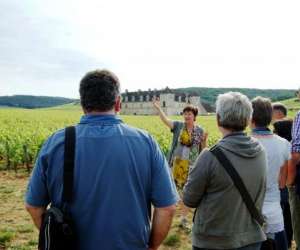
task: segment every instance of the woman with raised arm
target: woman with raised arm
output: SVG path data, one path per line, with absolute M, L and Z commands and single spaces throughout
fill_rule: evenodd
M 165 125 L 170 128 L 173 135 L 172 145 L 168 154 L 168 161 L 173 173 L 174 179 L 178 190 L 182 191 L 184 184 L 186 183 L 189 170 L 193 165 L 197 157 L 200 153 L 202 149 L 206 147 L 207 133 L 204 133 L 204 129 L 196 124 L 196 119 L 198 112 L 198 108 L 191 105 L 187 105 L 183 110 L 183 117 L 184 121 L 174 121 L 168 118 L 161 108 L 160 106 L 159 99 L 153 97 L 153 104 L 154 108 L 158 111 L 158 115 Z M 180 202 L 181 218 L 181 226 L 187 229 L 188 225 L 187 219 L 186 217 L 188 213 L 188 208 L 184 206 L 182 202 Z

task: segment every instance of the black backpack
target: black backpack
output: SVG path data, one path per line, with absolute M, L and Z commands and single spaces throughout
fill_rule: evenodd
M 76 249 L 76 239 L 77 239 L 75 227 L 74 222 L 68 210 L 68 206 L 72 200 L 73 178 L 74 161 L 75 151 L 75 126 L 65 128 L 64 164 L 63 181 L 62 208 L 52 206 L 43 214 L 42 221 L 39 234 L 39 241 L 38 250 L 72 250 Z

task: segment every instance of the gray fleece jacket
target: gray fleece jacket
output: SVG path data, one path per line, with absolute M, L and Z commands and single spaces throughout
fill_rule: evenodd
M 199 248 L 218 249 L 228 249 L 237 248 L 266 240 L 262 229 L 256 221 L 251 216 L 239 193 L 228 174 L 209 150 L 205 149 L 201 153 L 196 161 L 195 166 L 189 173 L 188 179 L 183 191 L 183 201 L 188 207 L 197 208 L 195 215 L 192 236 L 192 241 L 193 245 Z M 217 145 L 221 148 L 227 157 L 231 162 L 241 177 L 257 207 L 261 211 L 266 189 L 266 157 L 264 149 L 256 139 L 247 136 L 243 133 L 233 133 L 219 141 Z

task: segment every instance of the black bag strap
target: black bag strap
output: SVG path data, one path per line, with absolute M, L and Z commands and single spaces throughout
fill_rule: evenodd
M 265 220 L 262 214 L 260 213 L 250 195 L 240 176 L 233 166 L 229 159 L 228 159 L 219 147 L 215 146 L 214 147 L 210 149 L 210 152 L 214 154 L 214 156 L 218 159 L 219 163 L 223 166 L 226 171 L 231 178 L 235 186 L 238 190 L 244 202 L 252 217 L 253 218 L 262 226 L 265 224 Z
M 70 203 L 72 200 L 73 180 L 74 165 L 75 151 L 76 131 L 74 126 L 69 126 L 71 127 L 66 127 L 65 132 L 65 136 L 64 157 L 64 161 L 63 182 L 63 191 L 62 198 L 63 202 Z

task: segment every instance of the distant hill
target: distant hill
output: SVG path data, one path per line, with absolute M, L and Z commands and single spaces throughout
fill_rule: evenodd
M 39 96 L 21 95 L 15 95 L 13 96 L 0 96 L 0 107 L 3 106 L 10 107 L 29 108 L 27 109 L 42 108 L 50 107 L 67 104 L 75 101 L 75 99 L 72 99 L 60 97 Z
M 65 110 L 80 111 L 82 110 L 80 104 L 81 103 L 77 100 L 71 103 L 61 105 L 47 108 L 47 110 Z
M 209 105 L 214 106 L 215 104 L 216 99 L 219 94 L 222 94 L 229 91 L 240 92 L 244 94 L 250 98 L 251 99 L 257 96 L 261 96 L 270 98 L 273 102 L 287 99 L 295 97 L 295 94 L 296 90 L 276 89 L 261 89 L 239 88 L 208 88 L 196 87 L 193 87 L 189 88 L 181 88 L 174 90 L 180 92 L 185 92 L 187 93 L 200 95 L 202 102 L 206 103 Z
M 230 91 L 237 91 L 243 93 L 251 99 L 257 96 L 261 96 L 271 98 L 272 102 L 290 99 L 295 97 L 295 90 L 277 89 L 261 89 L 239 88 L 211 88 L 193 87 L 188 88 L 180 88 L 172 90 L 179 93 L 185 92 L 186 93 L 200 95 L 203 105 L 208 112 L 213 112 L 216 99 L 218 95 Z M 60 97 L 39 96 L 19 95 L 15 95 L 13 96 L 0 96 L 0 108 L 4 107 L 16 107 L 33 109 L 36 108 L 44 108 L 60 106 L 66 104 L 70 104 L 70 105 L 62 108 L 76 109 L 77 104 L 79 105 L 78 99 L 72 99 Z M 294 103 L 296 102 L 293 99 L 289 102 Z

